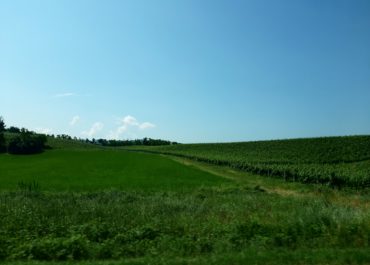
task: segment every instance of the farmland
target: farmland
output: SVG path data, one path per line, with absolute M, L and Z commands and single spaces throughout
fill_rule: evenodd
M 0 155 L 0 259 L 6 264 L 216 264 L 368 264 L 370 260 L 370 229 L 369 192 L 367 188 L 338 190 L 326 185 L 305 184 L 297 182 L 287 182 L 280 178 L 268 178 L 229 166 L 176 156 L 169 156 L 102 147 L 54 139 L 48 142 L 53 149 L 34 155 Z M 184 145 L 144 149 L 157 152 L 167 150 L 192 150 L 206 146 L 219 147 L 225 144 L 215 145 Z M 361 141 L 355 159 L 341 164 L 364 163 L 367 158 Z M 282 153 L 281 160 L 298 164 L 296 156 Z M 243 145 L 229 144 L 235 148 L 246 149 Z M 208 155 L 199 149 L 198 155 Z M 272 160 L 279 157 L 277 150 Z M 329 164 L 338 164 L 334 159 Z M 313 166 L 319 162 L 311 160 Z M 363 162 L 358 162 L 361 155 Z M 219 153 L 227 154 L 226 150 Z
M 130 148 L 150 152 L 154 152 L 179 156 L 214 164 L 223 165 L 261 175 L 281 178 L 291 181 L 298 181 L 306 183 L 318 183 L 327 184 L 334 187 L 340 187 L 347 186 L 357 188 L 361 188 L 370 186 L 370 136 L 351 136 L 349 137 L 334 137 L 267 141 L 247 142 L 241 143 L 207 144 L 193 144 L 151 147 L 138 147 Z
M 199 170 L 181 165 L 175 162 L 165 158 L 151 154 L 141 154 L 131 153 L 114 150 L 96 149 L 91 148 L 89 149 L 69 149 L 51 150 L 44 153 L 30 156 L 22 156 L 0 155 L 0 167 L 1 181 L 0 190 L 4 190 L 11 191 L 17 189 L 20 183 L 31 183 L 36 182 L 41 189 L 48 191 L 91 191 L 108 189 L 131 190 L 167 190 L 190 189 L 201 186 L 215 185 L 227 181 L 221 178 Z

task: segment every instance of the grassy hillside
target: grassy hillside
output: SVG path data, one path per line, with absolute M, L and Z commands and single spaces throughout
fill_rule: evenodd
M 96 146 L 96 145 L 84 142 L 76 141 L 78 140 L 73 140 L 57 138 L 48 137 L 47 140 L 47 144 L 50 148 L 55 149 L 75 149 L 73 150 L 80 149 L 101 149 L 101 147 Z
M 132 147 L 132 149 L 175 155 L 215 164 L 221 165 L 225 165 L 258 174 L 283 178 L 287 180 L 315 183 L 321 183 L 328 184 L 332 186 L 350 186 L 360 188 L 370 186 L 370 136 L 349 136 L 347 137 L 335 137 L 266 141 L 213 144 L 190 144 L 154 147 Z
M 48 136 L 46 145 L 50 148 L 55 149 L 97 149 L 101 148 L 97 146 L 89 143 L 83 142 L 77 140 L 69 139 L 56 138 Z M 6 132 L 5 134 L 5 138 L 7 142 L 19 135 L 18 133 L 12 133 Z

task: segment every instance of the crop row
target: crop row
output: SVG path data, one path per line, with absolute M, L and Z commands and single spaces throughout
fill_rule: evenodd
M 370 136 L 349 136 L 347 137 L 330 137 L 265 141 L 230 143 L 204 144 L 190 144 L 166 146 L 152 147 L 151 150 L 169 152 L 173 152 L 189 156 L 195 155 L 198 157 L 203 157 L 217 160 L 238 161 L 247 161 L 255 163 L 315 163 L 321 163 L 330 164 L 356 162 L 370 159 Z
M 179 156 L 204 162 L 231 167 L 261 175 L 275 177 L 283 178 L 288 181 L 297 181 L 307 183 L 317 183 L 326 184 L 335 187 L 349 186 L 357 188 L 370 187 L 370 136 L 355 136 L 353 137 L 336 137 L 269 141 L 236 143 L 214 144 L 190 144 L 171 146 L 166 146 L 147 148 L 140 150 L 152 152 Z

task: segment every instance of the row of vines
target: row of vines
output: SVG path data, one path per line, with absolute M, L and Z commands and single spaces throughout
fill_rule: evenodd
M 349 136 L 347 137 L 334 137 L 302 139 L 251 142 L 233 143 L 207 144 L 189 144 L 155 147 L 140 149 L 144 151 L 174 155 L 209 163 L 228 166 L 261 175 L 273 177 L 283 178 L 288 181 L 297 181 L 307 183 L 319 183 L 329 185 L 333 187 L 340 187 L 347 186 L 357 188 L 370 187 L 370 136 Z

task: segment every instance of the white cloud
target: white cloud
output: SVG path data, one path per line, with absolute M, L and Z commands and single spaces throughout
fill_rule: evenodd
M 38 127 L 34 129 L 35 132 L 43 134 L 49 134 L 53 131 L 51 130 L 53 129 L 47 128 Z
M 131 132 L 130 133 L 130 129 L 138 129 L 143 130 L 153 128 L 155 127 L 155 125 L 149 122 L 145 122 L 141 123 L 134 117 L 130 115 L 128 115 L 123 118 L 119 120 L 119 125 L 115 130 L 111 131 L 110 132 L 107 137 L 109 138 L 107 139 L 120 139 L 123 133 L 127 136 L 129 136 L 136 135 Z
M 70 126 L 74 126 L 75 125 L 79 122 L 80 118 L 77 114 L 76 116 L 74 116 L 70 122 Z
M 105 125 L 100 122 L 97 122 L 93 124 L 91 128 L 87 131 L 85 131 L 81 132 L 81 134 L 89 138 L 91 138 L 95 136 L 95 135 L 103 129 L 104 126 Z
M 122 119 L 123 125 L 128 126 L 135 126 L 139 125 L 139 124 L 136 118 L 132 116 L 128 115 L 126 116 Z
M 123 125 L 121 126 L 120 126 L 113 131 L 110 131 L 110 132 L 107 137 L 109 139 L 119 139 L 122 134 L 126 132 L 128 128 L 126 127 L 128 126 Z
M 63 93 L 57 94 L 52 97 L 56 98 L 67 97 L 73 96 L 75 96 L 78 94 L 71 92 L 66 92 L 68 93 Z
M 149 122 L 143 122 L 145 123 L 142 123 L 139 125 L 139 129 L 143 130 L 153 128 L 155 127 L 155 125 Z

